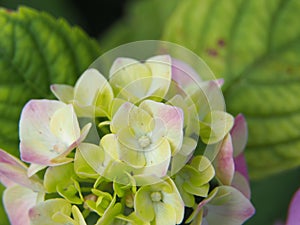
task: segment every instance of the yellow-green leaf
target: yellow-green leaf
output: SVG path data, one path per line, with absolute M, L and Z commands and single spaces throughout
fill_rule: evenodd
M 272 1 L 264 0 L 235 0 L 231 1 L 223 0 L 188 0 L 181 3 L 171 17 L 165 28 L 164 39 L 184 45 L 194 51 L 205 60 L 217 76 L 225 78 L 224 93 L 228 111 L 234 115 L 242 112 L 247 119 L 249 130 L 249 140 L 246 151 L 251 178 L 261 178 L 300 165 L 300 103 L 299 99 L 300 91 L 300 29 L 299 22 L 300 2 L 296 0 L 276 0 Z

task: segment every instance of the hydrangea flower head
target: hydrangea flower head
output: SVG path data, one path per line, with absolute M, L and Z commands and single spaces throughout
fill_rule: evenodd
M 221 224 L 240 225 L 254 214 L 254 209 L 250 201 L 249 181 L 243 153 L 247 138 L 247 130 L 245 118 L 240 114 L 235 118 L 225 111 L 224 99 L 220 88 L 224 80 L 216 80 L 207 66 L 197 57 L 188 51 L 170 43 L 146 41 L 133 43 L 114 49 L 97 59 L 79 78 L 73 87 L 65 84 L 53 84 L 50 88 L 58 100 L 37 99 L 29 101 L 22 110 L 19 127 L 21 161 L 0 149 L 0 180 L 6 187 L 3 197 L 5 208 L 12 225 L 58 224 L 93 225 L 155 225 L 197 224 L 206 225 L 217 225 Z M 143 47 L 154 52 L 143 51 Z

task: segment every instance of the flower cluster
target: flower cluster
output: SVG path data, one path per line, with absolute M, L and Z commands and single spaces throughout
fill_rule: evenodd
M 106 225 L 128 224 L 135 225 L 216 224 L 240 225 L 254 214 L 254 209 L 249 200 L 250 193 L 243 153 L 247 138 L 247 127 L 243 116 L 239 115 L 235 118 L 224 111 L 224 104 L 220 89 L 223 80 L 202 81 L 197 73 L 185 63 L 168 55 L 156 55 L 142 62 L 131 58 L 118 58 L 112 63 L 109 74 L 102 75 L 97 69 L 91 68 L 85 71 L 74 86 L 55 84 L 50 87 L 57 100 L 30 100 L 22 110 L 19 127 L 21 161 L 0 149 L 0 180 L 6 187 L 3 197 L 4 206 L 12 225 L 61 224 L 85 225 L 89 224 Z

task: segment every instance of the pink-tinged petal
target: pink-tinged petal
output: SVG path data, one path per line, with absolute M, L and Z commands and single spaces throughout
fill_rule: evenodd
M 2 174 L 2 169 L 5 168 L 5 164 L 12 166 L 14 166 L 18 168 L 22 168 L 26 169 L 26 166 L 18 159 L 1 149 L 0 150 L 0 164 L 4 164 L 3 166 L 0 166 L 0 183 L 7 187 L 13 186 L 15 183 L 15 182 L 8 178 L 7 177 L 7 176 Z
M 55 112 L 60 109 L 67 105 L 59 101 L 49 100 L 30 100 L 25 106 L 21 114 L 20 123 L 20 148 L 21 158 L 23 161 L 36 163 L 39 164 L 47 164 L 50 158 L 57 156 L 57 154 L 52 147 L 57 144 L 58 140 L 52 133 L 50 129 L 50 122 Z M 38 159 L 41 158 L 41 160 Z
M 30 208 L 34 207 L 38 201 L 39 193 L 35 192 L 30 189 L 20 186 L 16 185 L 5 190 L 3 196 L 3 201 L 5 209 L 10 221 L 11 225 L 30 225 L 29 212 Z
M 251 195 L 251 191 L 250 187 L 249 182 L 243 175 L 236 171 L 233 178 L 231 186 L 235 187 L 238 190 L 247 198 L 250 199 Z
M 242 114 L 238 114 L 235 118 L 233 127 L 230 132 L 232 139 L 234 151 L 234 155 L 235 157 L 241 153 L 242 153 L 246 146 L 247 141 L 248 137 L 248 131 L 247 124 L 245 118 Z
M 286 224 L 287 225 L 298 225 L 300 221 L 300 189 L 298 189 L 298 190 L 294 195 L 290 204 L 288 214 L 288 218 Z
M 249 200 L 240 192 L 234 188 L 230 186 L 221 186 L 217 188 L 217 192 L 213 199 L 208 203 L 204 206 L 207 210 L 207 214 L 205 217 L 209 225 L 241 225 L 255 213 L 255 209 Z
M 198 83 L 202 82 L 202 81 L 199 75 L 191 66 L 184 62 L 180 60 L 173 58 L 172 59 L 172 79 L 183 89 L 191 84 Z
M 78 121 L 72 105 L 67 105 L 61 102 L 46 100 L 31 100 L 24 108 L 21 115 L 20 126 L 20 148 L 22 160 L 34 164 L 29 169 L 28 175 L 29 173 L 31 175 L 47 166 L 59 165 L 67 163 L 73 160 L 66 157 L 72 150 L 80 144 L 86 136 L 91 126 L 91 124 L 86 125 L 80 134 L 80 129 Z
M 40 179 L 36 176 L 29 178 L 27 175 L 27 167 L 19 160 L 13 156 L 0 149 L 0 180 L 6 187 L 10 187 L 16 185 L 14 184 L 18 184 L 24 186 L 33 190 L 38 191 L 43 190 L 42 184 Z
M 216 175 L 217 177 L 223 185 L 230 185 L 232 181 L 234 173 L 235 167 L 233 157 L 233 152 L 231 136 L 227 135 L 223 141 L 222 145 L 215 160 L 214 161 L 216 171 Z
M 174 106 L 167 105 L 149 100 L 144 100 L 140 105 L 140 107 L 151 114 L 156 120 L 159 119 L 162 121 L 164 127 L 167 132 L 166 137 L 168 140 L 171 146 L 172 151 L 172 155 L 177 153 L 180 149 L 182 145 L 183 139 L 183 125 L 184 117 L 182 109 Z
M 247 180 L 249 181 L 249 177 L 248 172 L 247 165 L 245 157 L 243 153 L 240 154 L 234 158 L 235 170 L 236 171 L 243 175 L 246 179 Z

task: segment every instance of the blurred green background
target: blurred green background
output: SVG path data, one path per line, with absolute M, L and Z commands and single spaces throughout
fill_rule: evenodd
M 63 18 L 72 26 L 80 26 L 95 41 L 89 41 L 87 37 L 79 31 L 64 32 L 61 27 L 69 26 L 61 22 L 49 22 L 47 18 L 40 19 L 40 15 L 27 16 L 24 25 L 20 18 L 11 19 L 10 12 L 2 12 L 0 19 L 0 122 L 2 129 L 0 133 L 0 146 L 17 155 L 17 123 L 19 113 L 24 103 L 30 98 L 50 97 L 50 93 L 47 85 L 41 92 L 33 89 L 21 98 L 9 86 L 10 82 L 16 82 L 12 76 L 11 66 L 24 69 L 24 77 L 21 70 L 20 75 L 27 81 L 32 82 L 36 80 L 33 71 L 40 71 L 44 70 L 43 62 L 35 65 L 31 71 L 31 60 L 24 62 L 29 56 L 24 53 L 23 37 L 20 33 L 29 31 L 40 47 L 48 38 L 43 36 L 44 29 L 54 30 L 56 35 L 55 40 L 57 52 L 50 46 L 44 52 L 48 68 L 40 79 L 44 79 L 48 76 L 51 81 L 73 83 L 83 70 L 100 54 L 123 43 L 146 39 L 161 39 L 177 43 L 192 50 L 204 59 L 218 77 L 225 77 L 224 94 L 228 111 L 234 115 L 241 112 L 245 115 L 249 125 L 249 143 L 246 150 L 246 154 L 251 177 L 252 201 L 256 208 L 256 215 L 245 224 L 250 225 L 273 225 L 278 219 L 284 222 L 289 202 L 293 194 L 300 186 L 300 102 L 300 2 L 296 0 L 213 0 L 126 0 L 79 1 L 65 0 L 28 0 L 24 1 L 10 0 L 0 0 L 0 7 L 15 10 L 21 5 L 28 6 L 38 10 L 47 12 L 56 18 Z M 50 67 L 61 51 L 71 51 L 65 58 L 73 58 L 67 62 L 62 60 Z M 3 211 L 0 211 L 0 225 L 8 225 Z M 13 124 L 11 130 L 5 127 L 9 120 Z M 9 99 L 6 95 L 17 96 L 13 100 Z M 15 49 L 7 48 L 14 43 Z M 23 31 L 22 26 L 28 29 Z

